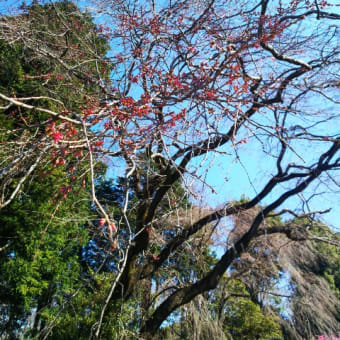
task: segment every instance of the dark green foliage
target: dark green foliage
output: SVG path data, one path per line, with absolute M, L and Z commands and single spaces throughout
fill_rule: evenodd
M 52 198 L 57 189 L 65 184 L 65 174 L 60 170 L 53 170 L 49 175 L 43 176 L 39 179 L 35 178 L 25 186 L 19 196 L 7 207 L 3 209 L 0 218 L 1 232 L 0 247 L 7 245 L 6 249 L 0 253 L 0 261 L 2 277 L 0 291 L 5 300 L 0 301 L 15 311 L 20 305 L 28 318 L 33 308 L 37 308 L 39 316 L 45 319 L 49 318 L 49 308 L 61 305 L 66 298 L 81 284 L 79 280 L 81 270 L 79 255 L 81 249 L 87 242 L 88 232 L 83 222 L 89 217 L 90 209 L 88 202 L 89 197 L 87 193 L 75 184 L 72 191 L 66 199 Z M 8 315 L 4 314 L 4 318 L 14 318 L 11 309 Z M 6 295 L 15 298 L 6 302 Z M 28 319 L 20 321 L 20 314 L 18 322 L 28 323 Z M 6 327 L 6 323 L 2 324 Z
M 266 340 L 277 339 L 281 337 L 281 330 L 278 322 L 278 318 L 271 315 L 267 315 L 261 310 L 260 306 L 252 301 L 251 300 L 247 291 L 240 281 L 231 281 L 226 288 L 226 295 L 224 307 L 224 319 L 223 324 L 227 333 L 231 334 L 233 339 L 237 340 L 248 339 L 253 339 Z
M 38 166 L 33 175 L 21 188 L 20 192 L 12 202 L 1 210 L 0 221 L 0 316 L 0 332 L 4 337 L 15 338 L 21 334 L 31 337 L 37 336 L 58 314 L 76 291 L 85 286 L 84 281 L 88 268 L 82 264 L 82 249 L 88 243 L 89 235 L 88 227 L 93 217 L 97 216 L 91 208 L 89 191 L 82 187 L 82 179 L 87 180 L 84 170 L 88 164 L 73 158 L 62 147 L 56 146 L 50 154 L 46 155 L 44 165 Z M 0 19 L 16 25 L 19 31 L 22 27 L 27 34 L 24 40 L 17 39 L 13 44 L 0 39 L 0 93 L 10 97 L 52 97 L 53 99 L 30 99 L 24 103 L 66 113 L 71 110 L 79 114 L 89 103 L 88 97 L 99 95 L 98 81 L 105 79 L 106 63 L 101 61 L 108 48 L 106 40 L 98 35 L 90 16 L 81 14 L 77 7 L 68 0 L 47 5 L 34 4 L 30 7 L 23 7 L 23 13 L 16 17 L 1 17 Z M 0 157 L 3 166 L 12 161 L 10 156 L 17 144 L 10 145 L 12 141 L 19 141 L 18 146 L 25 145 L 26 151 L 35 148 L 40 149 L 39 143 L 46 135 L 46 124 L 53 119 L 45 113 L 14 106 L 0 112 L 0 141 L 7 144 L 2 146 Z M 8 178 L 2 178 L 3 192 L 7 192 L 17 184 L 21 177 L 20 171 L 25 172 L 25 167 L 11 172 Z M 67 166 L 53 164 L 55 159 L 63 159 Z M 27 166 L 34 157 L 34 152 L 28 160 L 19 167 Z M 0 100 L 0 105 L 7 105 L 6 101 Z M 25 151 L 18 148 L 18 154 Z M 82 63 L 82 68 L 76 67 Z M 77 24 L 79 29 L 74 29 Z
M 63 1 L 47 5 L 36 4 L 25 8 L 24 13 L 17 17 L 0 18 L 14 23 L 28 35 L 21 40 L 16 38 L 14 44 L 0 39 L 0 92 L 8 96 L 21 97 L 49 97 L 25 101 L 27 104 L 66 113 L 71 111 L 78 114 L 83 110 L 93 105 L 93 97 L 99 102 L 102 97 L 98 97 L 101 90 L 99 84 L 107 81 L 110 70 L 104 57 L 109 47 L 105 38 L 99 36 L 93 23 L 90 15 L 80 13 L 79 9 L 71 2 Z M 52 117 L 44 113 L 13 106 L 0 113 L 0 131 L 5 128 L 14 132 L 14 128 L 22 128 L 26 131 L 34 131 L 40 123 L 43 134 L 45 130 L 45 121 Z M 0 133 L 1 140 L 6 140 L 12 136 Z M 4 100 L 0 100 L 0 104 L 5 104 Z

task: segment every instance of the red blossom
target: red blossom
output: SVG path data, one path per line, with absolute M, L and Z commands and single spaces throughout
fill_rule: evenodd
M 208 90 L 210 91 L 206 91 L 205 94 L 205 98 L 209 100 L 212 100 L 216 98 L 216 93 L 212 90 Z
M 117 228 L 116 230 L 116 227 L 114 223 L 112 223 L 111 222 L 110 227 L 113 232 L 116 232 Z
M 99 147 L 103 146 L 104 141 L 97 141 L 93 143 L 93 145 Z
M 81 151 L 76 151 L 74 155 L 77 159 L 78 158 L 83 157 L 83 152 Z
M 55 132 L 57 131 L 53 132 L 52 133 L 52 137 L 55 144 L 59 144 L 57 143 L 63 138 L 63 134 L 60 132 Z

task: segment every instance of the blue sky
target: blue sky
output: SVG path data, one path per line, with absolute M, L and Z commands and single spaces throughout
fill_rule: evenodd
M 248 147 L 246 145 L 238 152 L 240 161 L 236 162 L 233 156 L 219 156 L 219 159 L 214 162 L 207 175 L 206 180 L 215 190 L 216 194 L 207 188 L 204 192 L 204 198 L 206 203 L 211 206 L 220 206 L 229 200 L 239 200 L 243 194 L 250 198 L 254 197 L 258 191 L 260 191 L 268 180 L 270 175 L 274 173 L 275 167 L 271 166 L 270 161 L 264 158 L 260 150 L 254 150 L 253 145 Z M 340 231 L 340 223 L 339 218 L 340 214 L 339 197 L 339 193 L 333 193 L 329 192 L 311 200 L 309 206 L 310 210 L 324 210 L 331 207 L 331 212 L 321 216 L 321 219 L 331 226 L 337 231 Z M 297 206 L 301 206 L 301 202 L 299 197 L 292 197 L 280 208 L 288 208 L 294 210 Z M 278 194 L 279 190 L 273 192 L 263 203 L 268 205 Z M 302 194 L 305 199 L 310 195 L 314 188 L 313 185 Z M 327 189 L 324 187 L 322 191 Z

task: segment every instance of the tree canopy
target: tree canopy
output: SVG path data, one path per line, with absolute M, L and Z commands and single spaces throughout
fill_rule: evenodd
M 340 330 L 340 309 L 339 234 L 321 219 L 337 203 L 330 200 L 339 190 L 340 149 L 339 118 L 339 76 L 338 15 L 336 5 L 323 1 L 231 0 L 120 1 L 94 0 L 85 7 L 70 1 L 38 1 L 27 4 L 2 6 L 0 10 L 0 329 L 2 338 L 53 339 L 294 339 L 299 340 L 330 336 Z M 212 196 L 224 203 L 214 204 Z

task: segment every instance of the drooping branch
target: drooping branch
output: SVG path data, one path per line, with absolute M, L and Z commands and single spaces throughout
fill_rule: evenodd
M 284 193 L 280 197 L 265 208 L 256 216 L 247 232 L 234 244 L 232 248 L 228 249 L 219 262 L 215 265 L 213 269 L 197 282 L 189 286 L 179 289 L 168 297 L 155 311 L 151 317 L 141 329 L 141 335 L 147 338 L 152 337 L 156 332 L 162 323 L 174 310 L 190 301 L 198 295 L 206 291 L 216 288 L 219 281 L 225 272 L 231 264 L 242 252 L 246 250 L 251 240 L 255 237 L 259 227 L 268 214 L 277 208 L 289 198 L 303 191 L 323 172 L 339 166 L 338 162 L 332 164 L 330 161 L 340 149 L 340 144 L 338 140 L 331 148 L 320 157 L 318 164 L 309 171 L 308 177 L 298 184 L 295 188 Z

